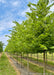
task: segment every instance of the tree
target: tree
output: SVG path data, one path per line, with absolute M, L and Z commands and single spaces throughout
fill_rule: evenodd
M 35 50 L 36 50 L 36 52 L 43 52 L 44 53 L 44 63 L 45 63 L 45 52 L 49 50 L 50 51 L 50 49 L 49 49 L 52 44 L 52 40 L 50 44 L 50 39 L 53 39 L 53 36 L 51 36 L 52 35 L 52 32 L 50 32 L 51 30 L 50 30 L 50 27 L 51 27 L 51 21 L 52 19 L 48 18 L 49 17 L 48 14 L 49 14 L 49 10 L 51 6 L 54 4 L 50 5 L 49 7 L 48 4 L 50 2 L 47 0 L 47 2 L 45 2 L 45 0 L 39 0 L 36 6 L 36 4 L 30 3 L 28 5 L 29 6 L 32 12 L 31 13 L 27 12 L 27 15 L 32 18 L 32 21 L 34 24 L 33 24 L 33 28 L 34 28 L 35 39 L 37 40 L 35 41 L 37 43 L 38 42 L 38 45 L 36 44 L 34 48 Z M 46 65 L 44 64 L 44 75 L 45 75 L 45 67 Z M 38 47 L 38 49 L 35 49 L 36 48 Z M 49 20 L 47 23 L 47 20 Z M 50 21 L 50 24 L 49 21 Z M 32 6 L 34 6 L 32 7 Z M 34 8 L 34 7 L 36 7 Z M 53 26 L 52 26 L 53 27 Z M 34 27 L 35 27 L 35 28 Z M 52 31 L 53 31 L 53 30 Z M 38 46 L 39 46 L 39 47 Z M 52 51 L 52 50 L 51 50 Z
M 3 52 L 3 44 L 0 40 L 0 52 Z

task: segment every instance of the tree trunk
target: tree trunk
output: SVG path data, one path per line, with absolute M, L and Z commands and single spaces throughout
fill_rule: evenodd
M 46 65 L 47 63 L 47 51 L 46 53 Z
M 31 54 L 31 59 L 32 57 L 32 52 Z
M 18 52 L 17 54 L 17 62 L 18 60 Z M 17 63 L 18 65 L 18 62 Z
M 31 54 L 31 61 L 32 59 L 32 52 Z
M 45 75 L 46 66 L 45 61 L 45 50 L 43 54 L 44 64 L 43 75 Z
M 29 75 L 29 64 L 28 53 L 27 56 L 27 68 L 28 74 L 26 75 Z
M 38 52 L 37 54 L 37 64 L 38 62 Z
M 22 67 L 22 52 L 21 54 L 21 69 Z
M 24 57 L 24 52 L 23 54 L 23 59 Z
M 52 54 L 52 62 L 53 60 L 53 52 Z

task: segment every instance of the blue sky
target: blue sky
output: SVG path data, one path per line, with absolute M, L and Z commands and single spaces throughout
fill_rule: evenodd
M 20 23 L 24 20 L 26 19 L 25 14 L 25 12 L 30 11 L 27 5 L 29 2 L 36 3 L 37 3 L 38 0 L 0 0 L 0 41 L 3 41 L 3 43 L 7 44 L 7 40 L 10 38 L 4 36 L 6 35 L 10 35 L 9 31 L 8 30 L 12 28 L 15 24 L 12 23 L 12 21 L 16 21 L 15 20 L 19 22 Z M 54 9 L 54 5 L 51 9 L 52 11 Z

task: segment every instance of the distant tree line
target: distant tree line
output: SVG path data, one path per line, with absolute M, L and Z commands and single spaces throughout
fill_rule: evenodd
M 3 44 L 1 40 L 0 43 L 0 52 L 3 52 Z

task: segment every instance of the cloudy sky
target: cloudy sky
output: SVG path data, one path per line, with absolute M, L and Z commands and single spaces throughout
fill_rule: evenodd
M 15 20 L 19 22 L 20 23 L 24 20 L 26 19 L 25 14 L 25 12 L 29 11 L 29 9 L 27 5 L 29 2 L 36 3 L 37 3 L 38 0 L 0 0 L 0 41 L 4 41 L 2 42 L 5 43 L 6 46 L 7 44 L 8 37 L 5 37 L 5 35 L 9 35 L 10 33 L 8 30 L 12 28 L 15 24 L 12 23 L 12 21 L 16 21 Z M 53 11 L 54 10 L 54 6 L 50 9 Z

